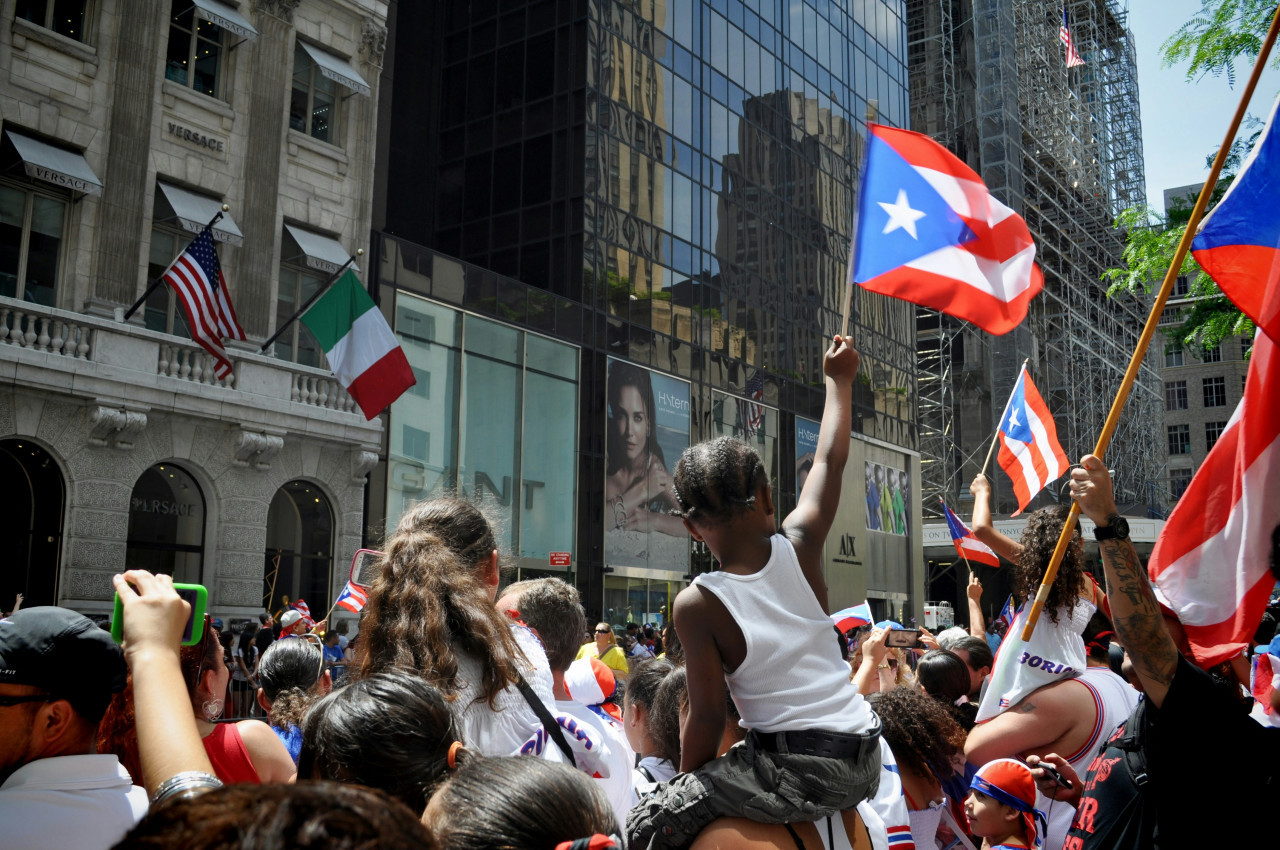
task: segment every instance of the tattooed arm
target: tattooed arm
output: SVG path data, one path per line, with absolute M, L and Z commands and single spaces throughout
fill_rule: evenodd
M 1148 575 L 1131 541 L 1122 539 L 1101 541 L 1099 546 L 1107 581 L 1113 626 L 1118 639 L 1125 647 L 1148 697 L 1156 707 L 1160 707 L 1167 693 L 1177 667 L 1178 651 L 1164 624 L 1161 611 L 1149 582 Z M 1100 527 L 1108 527 L 1111 517 L 1117 515 L 1110 476 L 1103 462 L 1092 454 L 1081 459 L 1082 468 L 1072 469 L 1071 493 L 1083 512 Z

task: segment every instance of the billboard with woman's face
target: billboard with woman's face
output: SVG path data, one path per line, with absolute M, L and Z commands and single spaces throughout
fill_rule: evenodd
M 682 451 L 690 445 L 690 384 L 611 357 L 608 366 L 606 414 L 608 418 L 605 496 L 605 563 L 610 566 L 644 567 L 687 573 L 689 562 L 688 534 L 681 519 L 669 513 L 676 505 L 671 472 Z

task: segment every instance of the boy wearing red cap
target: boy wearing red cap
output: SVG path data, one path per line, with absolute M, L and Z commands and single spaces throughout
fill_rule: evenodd
M 970 791 L 964 805 L 972 836 L 983 838 L 982 850 L 1019 850 L 1040 846 L 1037 825 L 1045 826 L 1045 816 L 1033 806 L 1036 799 L 1036 785 L 1030 769 L 1024 763 L 1011 759 L 998 759 L 983 766 L 971 780 Z

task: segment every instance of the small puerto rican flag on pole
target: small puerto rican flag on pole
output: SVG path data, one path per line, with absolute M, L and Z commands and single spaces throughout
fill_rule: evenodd
M 971 563 L 978 563 L 993 567 L 1000 567 L 999 559 L 996 553 L 974 536 L 972 530 L 965 526 L 958 516 L 943 502 L 948 526 L 955 547 L 959 555 Z
M 837 628 L 843 633 L 859 627 L 871 624 L 873 619 L 868 601 L 842 610 L 830 615 Z
M 1066 472 L 1069 464 L 1057 437 L 1056 426 L 1047 406 L 1031 379 L 1024 364 L 1015 385 L 1000 425 L 998 463 L 1011 478 L 1018 506 L 1011 516 L 1019 515 L 1043 488 Z
M 335 603 L 335 607 L 341 607 L 358 615 L 367 602 L 367 591 L 363 588 L 348 581 Z

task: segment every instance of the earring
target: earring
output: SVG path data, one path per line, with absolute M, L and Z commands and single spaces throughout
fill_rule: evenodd
M 206 720 L 211 723 L 218 719 L 223 713 L 224 709 L 224 701 L 221 699 L 212 699 L 205 701 L 202 705 L 202 712 Z

